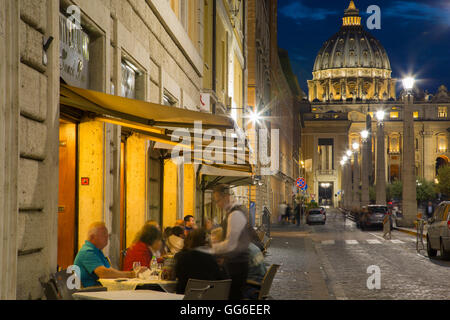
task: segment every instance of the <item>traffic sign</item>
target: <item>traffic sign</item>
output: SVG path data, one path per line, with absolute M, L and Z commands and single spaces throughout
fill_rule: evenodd
M 300 179 L 299 177 L 296 181 L 296 183 L 297 187 L 301 189 L 305 187 L 306 183 L 305 179 L 302 176 Z

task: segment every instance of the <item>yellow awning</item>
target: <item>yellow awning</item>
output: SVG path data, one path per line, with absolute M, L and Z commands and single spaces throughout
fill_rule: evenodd
M 216 129 L 222 131 L 229 129 L 235 129 L 235 121 L 229 117 L 194 111 L 151 103 L 139 100 L 131 99 L 61 84 L 60 89 L 60 103 L 86 112 L 95 120 L 123 126 L 132 129 L 141 133 L 150 140 L 158 142 L 168 146 L 179 146 L 179 141 L 172 141 L 172 134 L 177 135 L 172 129 L 177 128 L 187 128 L 191 135 L 195 121 L 201 121 L 203 131 L 209 129 Z M 210 160 L 200 159 L 202 163 L 225 169 L 251 173 L 253 169 L 249 162 L 249 149 L 246 142 L 244 149 L 236 143 L 231 149 L 226 146 L 218 150 L 222 155 L 223 163 L 227 154 L 236 152 L 235 159 L 243 159 L 246 164 L 228 165 L 212 164 Z M 192 150 L 191 160 L 194 160 L 194 137 L 190 144 L 183 145 L 184 148 Z M 201 141 L 199 146 L 203 147 L 208 145 L 211 141 Z
M 201 121 L 203 129 L 214 128 L 219 130 L 234 129 L 235 125 L 233 119 L 226 116 L 216 115 L 173 107 L 161 105 L 139 100 L 126 98 L 95 91 L 69 86 L 61 83 L 60 90 L 60 100 L 62 104 L 80 109 L 86 111 L 108 118 L 115 118 L 122 119 L 149 126 L 166 127 L 178 127 L 193 128 L 195 121 Z

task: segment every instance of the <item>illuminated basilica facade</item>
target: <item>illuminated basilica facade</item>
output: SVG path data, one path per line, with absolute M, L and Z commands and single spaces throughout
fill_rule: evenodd
M 369 142 L 373 151 L 370 165 L 371 175 L 376 180 L 375 172 L 376 164 L 376 135 L 377 125 L 373 115 L 379 110 L 384 110 L 386 114 L 385 123 L 385 153 L 386 179 L 389 183 L 395 179 L 401 179 L 403 122 L 403 92 L 396 94 L 396 79 L 392 77 L 392 71 L 388 55 L 382 44 L 363 28 L 359 11 L 352 0 L 345 11 L 340 30 L 324 43 L 317 56 L 312 73 L 314 78 L 308 81 L 308 95 L 311 106 L 310 112 L 303 115 L 304 125 L 302 132 L 302 152 L 305 163 L 305 174 L 309 188 L 309 195 L 320 203 L 336 206 L 341 199 L 342 181 L 342 171 L 339 163 L 346 150 L 355 142 L 361 143 L 360 132 L 366 128 L 367 115 L 371 116 L 370 120 L 372 133 Z M 446 87 L 442 84 L 434 95 L 415 87 L 414 91 L 415 162 L 416 176 L 432 181 L 436 179 L 437 168 L 449 162 L 450 117 L 448 112 L 450 108 L 450 95 Z

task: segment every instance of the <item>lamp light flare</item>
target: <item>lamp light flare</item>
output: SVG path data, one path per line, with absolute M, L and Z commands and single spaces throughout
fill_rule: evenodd
M 352 146 L 353 148 L 355 150 L 359 149 L 359 143 L 355 142 L 355 144 L 354 142 Z
M 385 112 L 381 110 L 376 112 L 376 116 L 378 120 L 378 121 L 382 121 L 384 120 Z
M 341 159 L 345 162 L 349 159 L 347 158 L 349 157 L 345 156 Z
M 403 85 L 406 90 L 410 90 L 412 89 L 414 85 L 415 79 L 411 77 L 407 77 L 402 80 Z
M 255 111 L 251 111 L 249 117 L 251 122 L 255 123 L 259 123 L 260 119 L 261 121 L 261 117 L 260 113 L 259 113 Z
M 340 162 L 341 166 L 344 166 L 346 161 L 342 160 Z
M 367 139 L 369 135 L 369 132 L 367 130 L 363 130 L 361 133 L 361 135 L 363 139 Z
M 351 150 L 347 150 L 347 152 L 346 152 L 348 157 L 351 157 L 352 153 L 352 151 Z

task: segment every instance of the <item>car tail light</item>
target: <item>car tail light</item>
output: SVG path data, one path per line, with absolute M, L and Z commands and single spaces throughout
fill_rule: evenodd
M 450 229 L 450 219 L 447 223 L 448 229 Z

